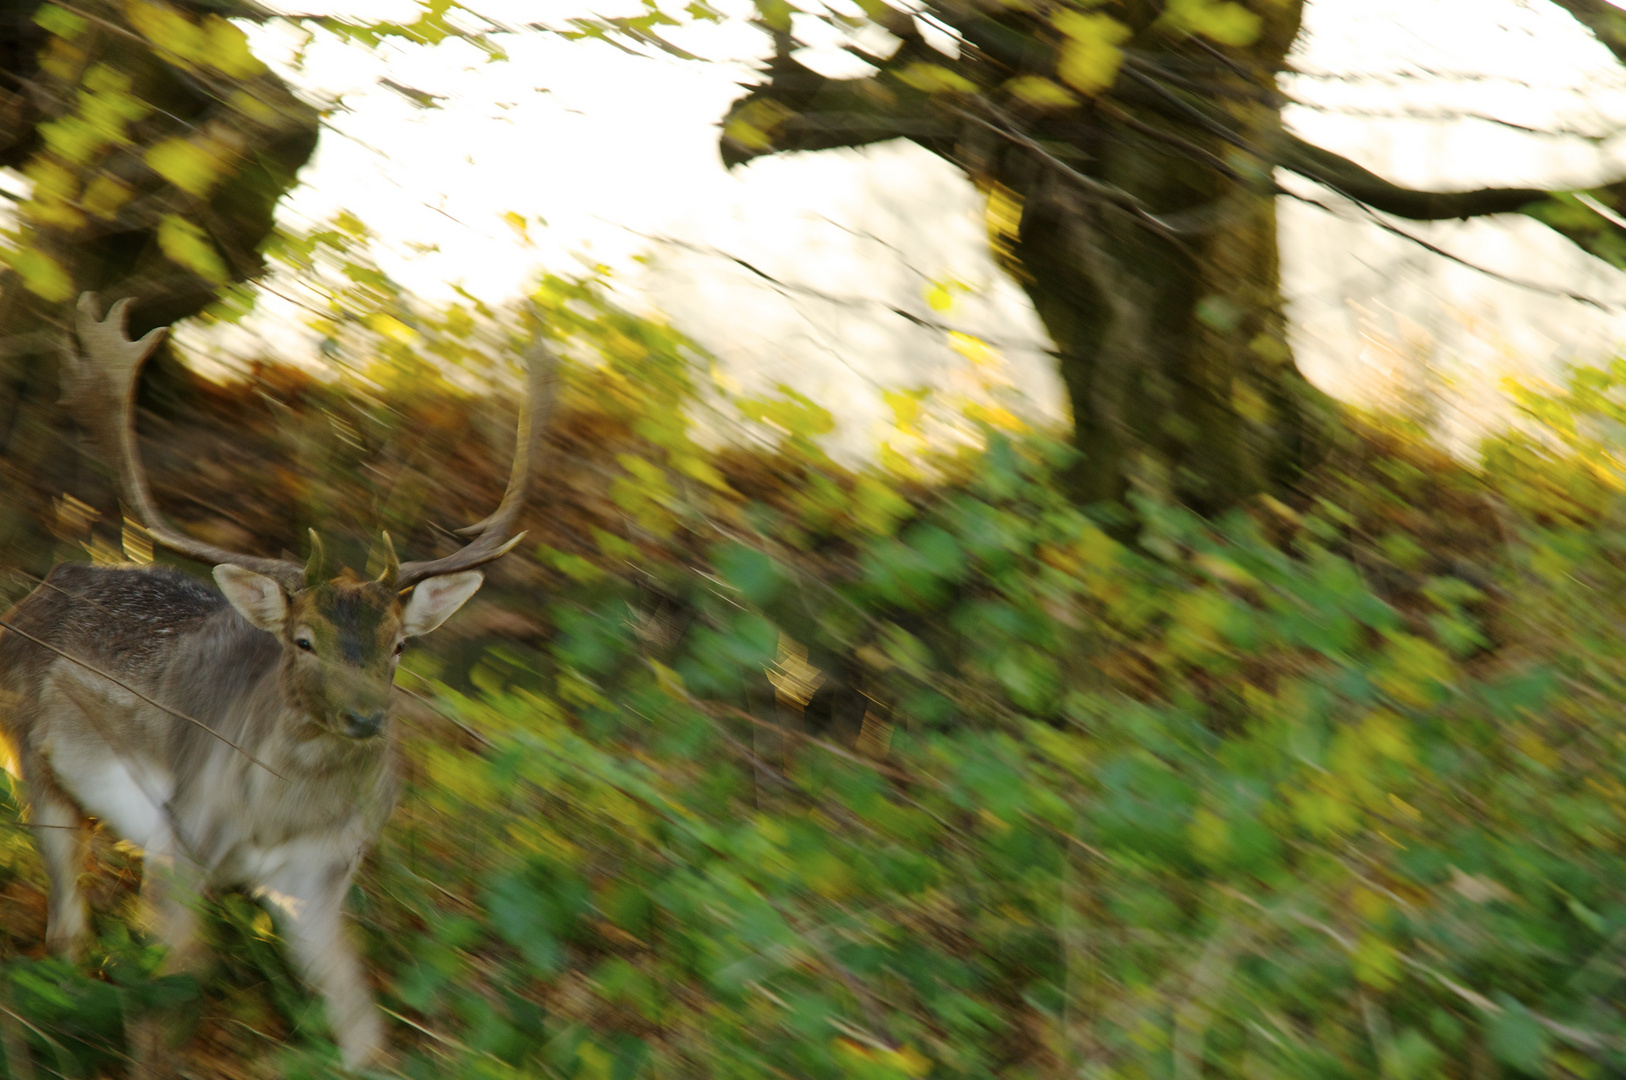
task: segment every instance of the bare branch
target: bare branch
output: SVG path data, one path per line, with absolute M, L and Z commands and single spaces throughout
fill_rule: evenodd
M 1550 198 L 1549 191 L 1532 188 L 1488 188 L 1457 192 L 1437 192 L 1407 188 L 1387 180 L 1343 156 L 1289 134 L 1284 137 L 1275 163 L 1379 211 L 1418 221 L 1447 220 L 1521 211 L 1529 205 Z

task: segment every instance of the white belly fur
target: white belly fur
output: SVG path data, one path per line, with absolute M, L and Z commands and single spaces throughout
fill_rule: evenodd
M 152 765 L 106 757 L 79 759 L 70 753 L 53 755 L 51 765 L 61 785 L 86 813 L 102 821 L 117 837 L 145 850 L 156 840 L 163 841 L 168 835 L 166 806 L 173 792 L 173 779 L 166 771 Z

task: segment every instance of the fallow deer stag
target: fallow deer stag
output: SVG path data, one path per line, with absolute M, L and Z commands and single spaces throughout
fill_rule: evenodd
M 145 852 L 143 895 L 157 938 L 168 946 L 167 970 L 182 970 L 200 958 L 194 930 L 196 897 L 207 888 L 244 887 L 271 905 L 297 970 L 322 998 L 344 1062 L 351 1069 L 377 1058 L 384 1033 L 356 954 L 346 938 L 340 909 L 356 867 L 379 833 L 397 798 L 398 767 L 388 703 L 403 639 L 432 632 L 478 589 L 484 577 L 475 569 L 504 555 L 522 538 L 513 531 L 539 453 L 552 400 L 553 356 L 539 341 L 529 356 L 529 387 L 507 490 L 494 514 L 463 532 L 475 538 L 444 559 L 399 563 L 385 534 L 386 566 L 375 580 L 330 574 L 316 532 L 305 564 L 228 551 L 178 532 L 159 513 L 142 469 L 134 426 L 134 396 L 141 366 L 167 333 L 162 327 L 133 342 L 124 333 L 129 300 L 117 301 L 102 320 L 90 293 L 80 300 L 77 327 L 83 354 L 66 357 L 65 397 L 117 458 L 121 495 L 156 543 L 213 566 L 218 592 L 177 571 L 157 566 L 58 565 L 38 588 L 0 620 L 0 726 L 15 748 L 50 885 L 47 940 L 59 952 L 73 951 L 88 925 L 78 882 L 85 854 L 83 825 L 92 817 Z M 161 1046 L 150 1024 L 142 1036 L 149 1057 Z

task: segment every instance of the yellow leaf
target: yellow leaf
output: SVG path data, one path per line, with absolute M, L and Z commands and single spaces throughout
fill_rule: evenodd
M 770 150 L 773 144 L 768 134 L 758 127 L 741 117 L 730 117 L 724 125 L 724 137 L 750 150 Z
M 1411 744 L 1407 728 L 1403 721 L 1392 711 L 1381 709 L 1369 715 L 1361 726 L 1361 736 L 1366 745 L 1382 756 L 1403 764 L 1412 764 L 1415 760 L 1415 752 Z
M 78 37 L 90 25 L 86 19 L 55 4 L 45 4 L 40 6 L 33 16 L 33 21 L 48 32 L 59 38 L 70 39 Z
M 254 935 L 262 940 L 272 940 L 275 934 L 272 918 L 269 913 L 263 909 L 257 909 L 251 921 L 251 928 Z
M 72 83 L 85 58 L 85 50 L 60 37 L 52 37 L 42 54 L 39 63 L 40 69 L 50 76 Z
M 1028 430 L 1028 425 L 1008 409 L 1001 407 L 991 407 L 972 401 L 965 406 L 962 413 L 969 419 L 986 424 L 997 429 L 1013 433 L 1020 433 Z
M 1422 815 L 1418 809 L 1395 794 L 1391 792 L 1388 796 L 1390 804 L 1406 819 L 1414 824 L 1421 823 Z
M 1056 72 L 1064 82 L 1083 93 L 1093 95 L 1111 87 L 1123 60 L 1123 52 L 1118 46 L 1132 35 L 1130 28 L 1107 15 L 1064 10 L 1054 18 L 1054 26 L 1065 36 Z
M 928 93 L 950 92 L 955 93 L 970 93 L 976 91 L 976 85 L 961 75 L 942 65 L 917 61 L 910 64 L 897 74 L 897 78 L 912 88 Z
M 219 284 L 228 280 L 228 272 L 215 247 L 199 226 L 176 215 L 170 214 L 163 217 L 159 225 L 157 236 L 160 249 L 172 262 L 191 270 L 207 280 Z
M 1232 842 L 1229 828 L 1225 820 L 1207 808 L 1200 808 L 1194 815 L 1187 831 L 1188 842 L 1199 859 L 1210 864 L 1221 862 L 1230 853 Z
M 913 428 L 921 413 L 921 399 L 926 391 L 921 390 L 908 392 L 883 391 L 883 397 L 887 404 L 892 408 L 897 426 L 907 433 L 913 433 Z
M 145 162 L 162 177 L 189 194 L 199 197 L 205 196 L 229 170 L 232 156 L 229 149 L 215 140 L 206 138 L 196 141 L 175 137 L 163 141 L 152 147 L 145 155 Z
M 127 17 L 133 28 L 155 46 L 160 53 L 186 67 L 196 66 L 208 56 L 209 44 L 207 35 L 187 18 L 167 5 L 149 0 L 127 0 L 125 7 Z
M 79 116 L 69 116 L 61 119 L 40 124 L 37 129 L 49 150 L 54 156 L 71 165 L 82 165 L 88 163 L 106 143 L 105 135 Z
M 33 249 L 23 249 L 19 251 L 5 253 L 5 259 L 17 272 L 28 290 L 48 301 L 60 302 L 73 295 L 75 290 L 73 282 L 63 267 L 48 255 Z
M 132 82 L 129 74 L 107 64 L 97 63 L 87 70 L 81 82 L 81 91 L 95 95 L 108 94 L 124 94 L 130 90 Z
M 33 223 L 71 233 L 86 223 L 86 218 L 79 210 L 65 202 L 48 198 L 28 202 L 24 207 L 26 215 Z
M 127 123 L 143 118 L 152 111 L 152 106 L 125 91 L 111 87 L 95 93 L 81 92 L 79 96 L 80 111 L 84 120 L 108 141 L 124 143 L 129 141 L 126 132 Z
M 714 490 L 724 493 L 732 493 L 733 490 L 723 475 L 709 462 L 693 454 L 673 454 L 671 459 L 673 467 L 679 472 L 706 485 Z
M 1239 377 L 1232 380 L 1231 402 L 1233 410 L 1244 419 L 1256 424 L 1266 424 L 1273 415 L 1270 405 L 1257 388 L 1249 380 Z
M 1258 39 L 1262 23 L 1261 17 L 1232 0 L 1170 0 L 1159 23 L 1179 31 L 1201 35 L 1221 44 L 1239 47 L 1250 45 Z
M 33 195 L 37 199 L 69 200 L 78 193 L 78 178 L 74 173 L 59 163 L 49 158 L 36 158 L 24 167 L 24 173 L 33 182 Z
M 862 1044 L 852 1039 L 838 1037 L 834 1042 L 838 1061 L 847 1075 L 881 1078 L 888 1072 L 899 1074 L 909 1080 L 916 1080 L 929 1074 L 931 1067 L 931 1061 L 908 1046 L 892 1050 Z
M 1516 733 L 1513 741 L 1518 750 L 1533 761 L 1545 768 L 1551 768 L 1559 762 L 1559 755 L 1535 731 L 1525 728 Z
M 1293 819 L 1310 834 L 1320 839 L 1324 839 L 1336 833 L 1351 831 L 1359 822 L 1359 814 L 1348 802 L 1336 795 L 1323 790 L 1289 791 L 1288 800 Z
M 1029 106 L 1039 109 L 1053 109 L 1073 107 L 1079 103 L 1076 95 L 1049 79 L 1035 75 L 1025 75 L 1012 79 L 1005 84 L 1004 89 Z
M 1372 934 L 1363 934 L 1352 957 L 1352 969 L 1358 981 L 1378 991 L 1385 991 L 1393 987 L 1400 977 L 1400 963 L 1395 950 L 1380 937 Z
M 657 684 L 661 690 L 669 696 L 680 701 L 687 700 L 688 695 L 681 675 L 674 670 L 655 661 L 650 661 L 651 668 L 655 675 Z
M 1360 918 L 1370 923 L 1378 922 L 1393 908 L 1388 898 L 1372 889 L 1363 886 L 1355 889 L 1351 894 L 1350 903 Z
M 1015 238 L 1019 234 L 1023 205 L 1022 195 L 996 183 L 989 192 L 985 217 L 989 234 L 996 238 Z
M 403 345 L 409 345 L 416 341 L 419 335 L 413 329 L 394 317 L 383 313 L 374 313 L 365 317 L 363 321 L 373 331 L 390 340 Z
M 880 456 L 883 467 L 889 472 L 906 480 L 919 481 L 923 476 L 922 470 L 912 462 L 889 442 L 883 442 L 880 447 Z
M 1449 658 L 1439 647 L 1426 640 L 1409 634 L 1396 633 L 1391 635 L 1384 653 L 1385 667 L 1374 676 L 1373 681 L 1378 688 L 1404 704 L 1422 708 L 1434 701 L 1441 687 L 1451 682 L 1454 670 Z
M 1001 359 L 1000 353 L 975 336 L 957 331 L 950 331 L 948 335 L 948 343 L 955 352 L 978 366 L 988 366 L 997 365 Z
M 882 479 L 867 472 L 856 481 L 853 491 L 854 509 L 853 514 L 855 522 L 863 531 L 889 537 L 896 529 L 898 522 L 909 513 L 909 503 Z
M 226 101 L 231 109 L 252 122 L 265 126 L 271 126 L 279 120 L 278 110 L 253 94 L 241 88 L 232 92 Z
M 724 137 L 748 149 L 760 151 L 772 149 L 774 133 L 792 113 L 789 109 L 775 101 L 763 99 L 751 102 L 728 117 L 724 125 Z
M 267 70 L 264 64 L 253 55 L 249 48 L 246 36 L 239 28 L 219 16 L 211 15 L 205 20 L 203 32 L 207 50 L 202 57 L 211 66 L 232 78 L 245 79 L 258 75 Z
M 133 189 L 122 181 L 112 175 L 104 174 L 93 179 L 84 192 L 81 203 L 85 210 L 94 215 L 104 218 L 110 218 L 133 196 Z
M 512 210 L 502 215 L 503 221 L 519 236 L 523 244 L 528 247 L 534 246 L 528 232 L 528 224 L 523 216 Z

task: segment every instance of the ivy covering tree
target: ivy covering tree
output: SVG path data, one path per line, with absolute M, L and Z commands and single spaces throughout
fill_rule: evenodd
M 1121 0 L 927 0 L 916 13 L 865 0 L 864 15 L 900 42 L 890 56 L 849 49 L 875 69 L 857 78 L 827 78 L 797 60 L 791 19 L 799 12 L 844 27 L 864 21 L 777 0 L 758 0 L 758 20 L 775 43 L 760 84 L 735 103 L 723 125 L 722 155 L 731 166 L 765 155 L 909 139 L 960 168 L 986 194 L 995 255 L 1026 290 L 1054 343 L 1083 457 L 1070 476 L 1070 488 L 1084 501 L 1122 496 L 1133 480 L 1211 511 L 1256 491 L 1278 489 L 1323 452 L 1336 419 L 1294 366 L 1285 330 L 1276 230 L 1277 171 L 1296 173 L 1372 210 L 1420 222 L 1518 212 L 1542 222 L 1597 257 L 1626 269 L 1626 232 L 1609 213 L 1626 209 L 1626 182 L 1580 193 L 1507 187 L 1443 193 L 1400 186 L 1283 128 L 1285 95 L 1275 83 L 1299 31 L 1306 0 Z M 1551 0 L 1575 17 L 1626 62 L 1626 16 L 1606 0 Z M 928 41 L 922 26 L 953 36 L 958 55 L 948 56 Z
M 130 327 L 135 333 L 196 315 L 234 285 L 257 277 L 266 266 L 260 250 L 274 231 L 274 208 L 316 148 L 318 110 L 300 99 L 250 51 L 245 34 L 230 18 L 265 15 L 250 4 L 91 0 L 62 6 L 29 0 L 0 2 L 0 168 L 15 170 L 27 183 L 27 197 L 15 202 L 13 223 L 0 242 L 0 454 L 20 475 L 57 477 L 56 490 L 84 489 L 85 475 L 66 416 L 58 407 L 60 358 L 69 344 L 73 302 L 85 290 L 136 298 Z M 0 540 L 28 547 L 37 522 L 17 504 L 18 484 L 0 498 Z M 149 399 L 173 398 L 190 380 L 165 350 L 145 391 Z

